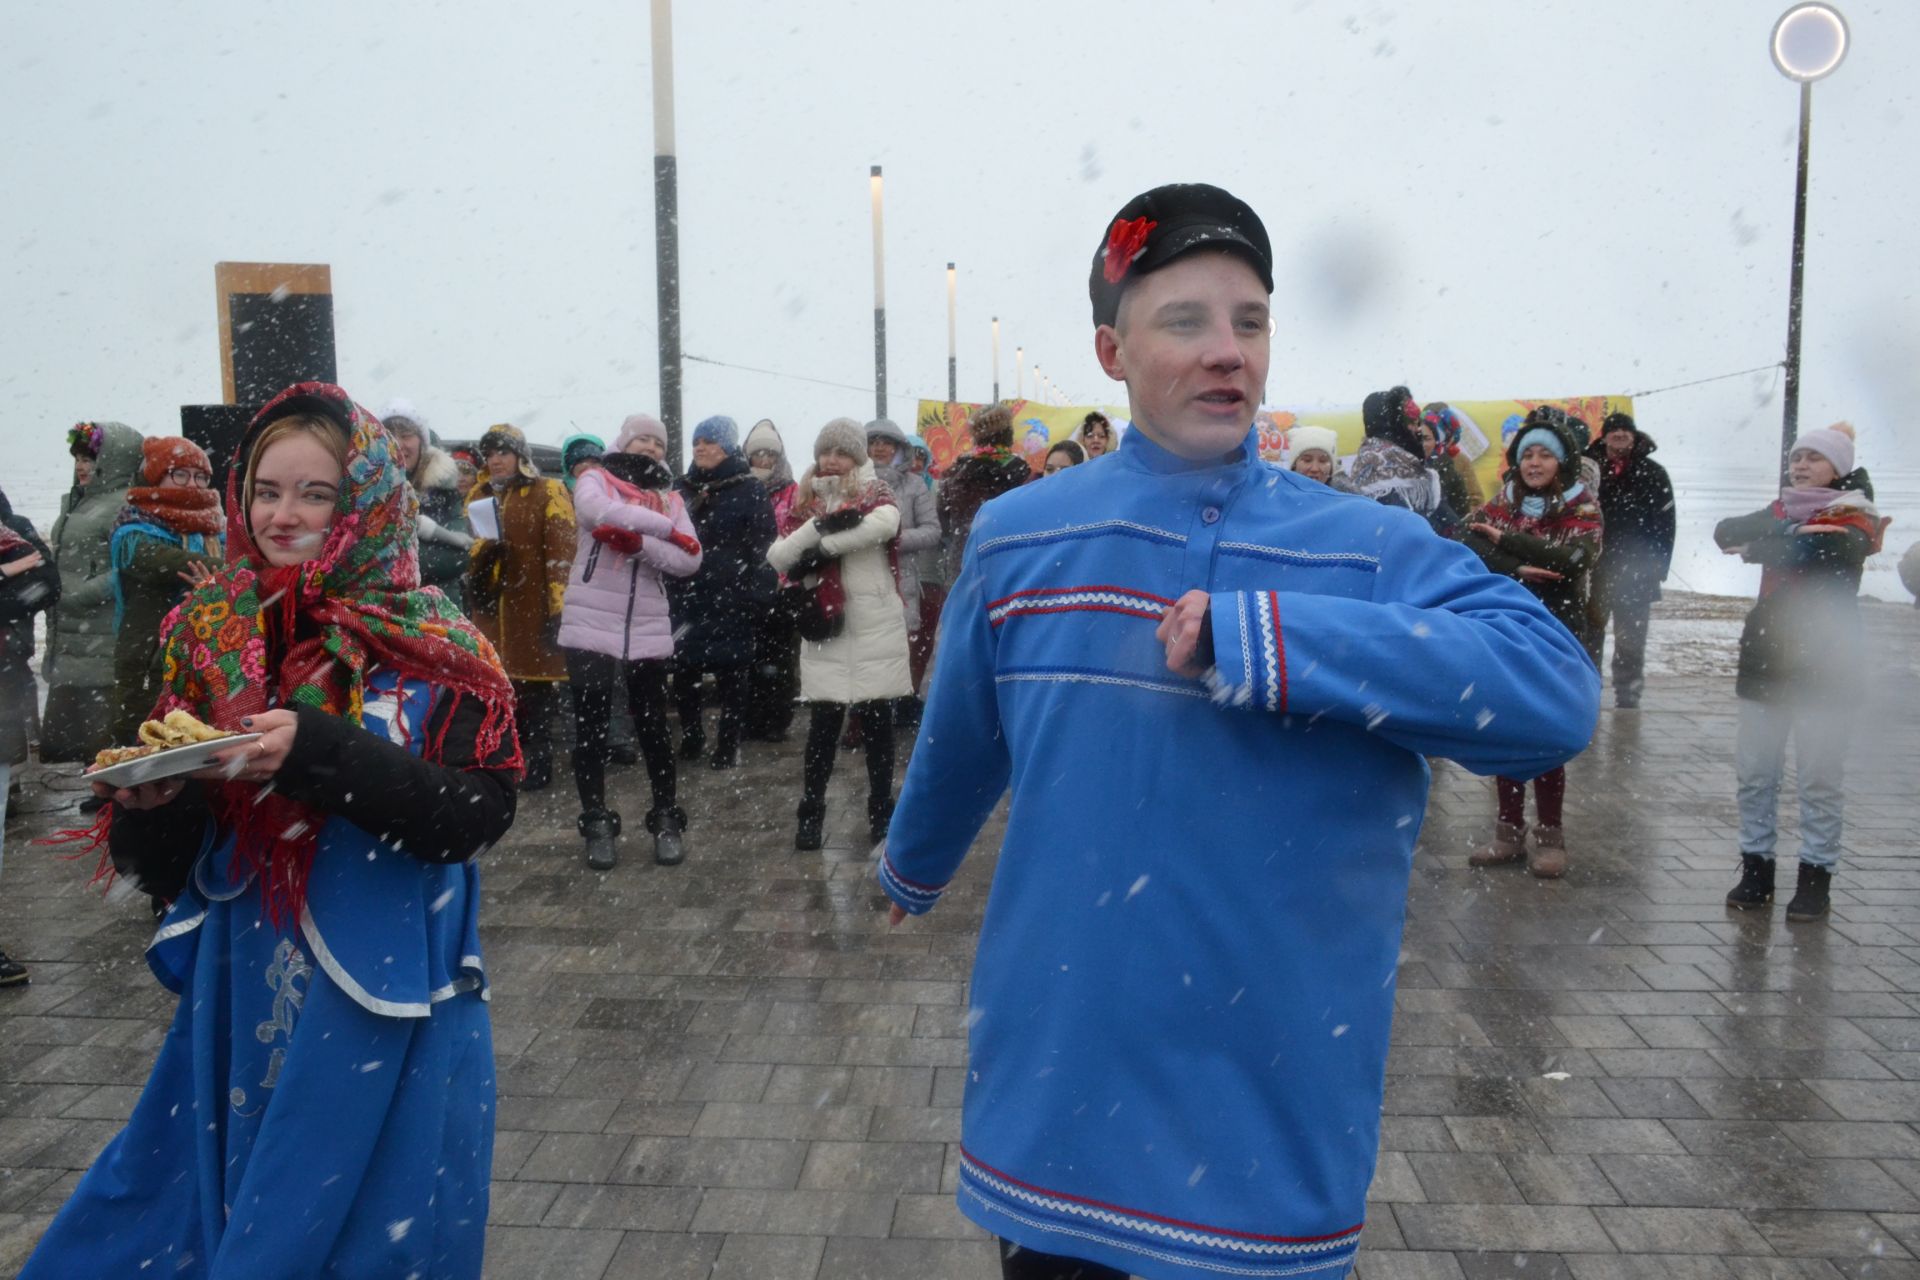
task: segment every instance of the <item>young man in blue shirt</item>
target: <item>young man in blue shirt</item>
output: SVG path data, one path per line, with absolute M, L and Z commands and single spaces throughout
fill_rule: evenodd
M 1430 781 L 1425 756 L 1451 757 L 1478 774 L 1533 777 L 1580 752 L 1594 728 L 1599 680 L 1581 645 L 1526 592 L 1411 515 L 1340 493 L 1260 461 L 1251 422 L 1265 392 L 1272 330 L 1270 241 L 1253 209 L 1216 187 L 1178 184 L 1130 200 L 1106 228 L 1089 277 L 1097 357 L 1128 392 L 1133 421 L 1112 464 L 1071 470 L 982 507 L 948 603 L 923 729 L 878 871 L 898 918 L 932 909 L 1008 784 L 1011 814 L 976 953 L 958 1202 L 964 1213 L 1000 1238 L 1008 1277 L 1340 1276 L 1352 1265 L 1375 1159 L 1406 885 Z M 1098 744 L 1103 794 L 1063 784 L 1060 765 Z

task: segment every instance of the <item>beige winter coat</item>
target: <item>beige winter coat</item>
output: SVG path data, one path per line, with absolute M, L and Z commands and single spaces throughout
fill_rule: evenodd
M 846 601 L 846 620 L 839 635 L 823 643 L 801 642 L 801 694 L 803 701 L 849 703 L 905 697 L 912 693 L 903 607 L 887 550 L 900 529 L 900 509 L 890 505 L 876 508 L 853 530 L 822 536 L 810 520 L 773 544 L 767 560 L 784 575 L 808 549 L 818 547 L 823 554 L 838 558 Z M 861 486 L 874 480 L 872 464 L 864 464 L 851 480 Z

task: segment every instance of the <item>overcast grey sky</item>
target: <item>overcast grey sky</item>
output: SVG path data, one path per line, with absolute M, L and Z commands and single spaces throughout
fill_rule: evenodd
M 1077 399 L 1115 399 L 1091 355 L 1086 265 L 1112 211 L 1136 191 L 1169 180 L 1213 180 L 1247 198 L 1265 217 L 1279 257 L 1271 403 L 1334 404 L 1401 380 L 1426 399 L 1637 391 L 1778 360 L 1784 340 L 1797 92 L 1769 63 L 1766 38 L 1784 0 L 1435 0 L 1397 5 L 1299 0 L 783 4 L 682 0 L 674 16 L 686 352 L 862 388 L 872 384 L 868 165 L 885 165 L 892 413 L 946 389 L 945 261 L 960 263 L 960 395 L 989 393 L 989 316 L 1002 317 L 1004 394 L 1018 343 Z M 149 433 L 178 431 L 177 405 L 219 399 L 212 264 L 219 259 L 329 262 L 335 281 L 341 381 L 370 407 L 404 394 L 449 435 L 512 419 L 549 442 L 656 406 L 649 30 L 640 0 L 552 11 L 519 3 L 82 3 L 12 11 L 4 101 L 8 302 L 0 322 L 0 416 L 16 459 L 57 470 L 64 427 L 78 418 L 120 418 Z M 1803 420 L 1854 419 L 1869 465 L 1910 466 L 1920 392 L 1915 81 L 1920 5 L 1843 3 L 1855 40 L 1845 66 L 1815 91 Z M 1646 399 L 1641 420 L 1682 468 L 1761 460 L 1778 444 L 1778 379 L 1765 374 Z M 686 415 L 772 416 L 798 446 L 832 415 L 869 416 L 872 394 L 689 363 Z

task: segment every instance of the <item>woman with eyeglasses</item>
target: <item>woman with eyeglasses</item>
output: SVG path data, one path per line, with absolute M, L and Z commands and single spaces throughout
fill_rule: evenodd
M 211 487 L 211 463 L 202 448 L 181 437 L 156 437 L 142 441 L 142 468 L 116 519 L 109 543 L 114 575 L 114 693 L 113 741 L 122 745 L 137 742 L 137 729 L 158 696 L 162 672 L 159 630 L 163 619 L 189 590 L 208 576 L 209 566 L 221 563 L 220 531 L 224 523 L 219 496 Z

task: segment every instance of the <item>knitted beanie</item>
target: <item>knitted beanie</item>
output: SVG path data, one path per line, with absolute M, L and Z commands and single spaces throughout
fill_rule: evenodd
M 401 397 L 396 397 L 388 402 L 377 415 L 390 435 L 408 435 L 423 438 L 427 435 L 426 421 L 411 401 Z
M 618 453 L 624 453 L 636 438 L 656 438 L 664 447 L 668 442 L 666 429 L 659 419 L 647 413 L 637 413 L 627 417 L 623 422 L 616 436 L 612 451 Z
M 176 468 L 194 470 L 211 476 L 211 464 L 205 452 L 196 444 L 182 437 L 149 437 L 142 440 L 142 456 L 141 483 L 148 487 L 157 487 L 165 480 L 169 471 Z
M 1854 430 L 1850 423 L 1840 422 L 1827 427 L 1801 433 L 1793 442 L 1792 451 L 1808 450 L 1826 459 L 1842 478 L 1855 470 L 1855 447 Z
M 1567 444 L 1560 434 L 1547 425 L 1537 425 L 1524 430 L 1514 444 L 1512 456 L 1517 459 L 1531 446 L 1540 445 L 1548 449 L 1559 462 L 1564 463 L 1568 460 Z
M 785 455 L 784 443 L 773 421 L 763 418 L 757 422 L 747 434 L 742 450 L 748 455 L 765 450 L 769 450 Z
M 733 419 L 724 415 L 714 415 L 703 420 L 695 428 L 692 435 L 692 443 L 696 445 L 705 442 L 710 442 L 719 446 L 729 454 L 739 453 L 739 434 L 737 425 Z
M 852 418 L 840 417 L 830 421 L 821 428 L 814 443 L 814 455 L 816 459 L 829 452 L 836 452 L 861 464 L 867 460 L 866 434 L 861 424 Z
M 1322 426 L 1297 424 L 1289 429 L 1286 437 L 1287 449 L 1286 454 L 1289 466 L 1303 453 L 1312 450 L 1323 450 L 1331 460 L 1338 460 L 1337 434 L 1333 429 Z
M 570 474 L 573 468 L 583 461 L 600 459 L 605 452 L 604 443 L 600 438 L 590 434 L 583 433 L 570 436 L 561 445 L 562 470 Z

